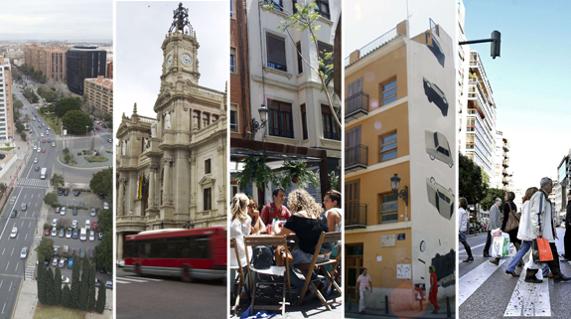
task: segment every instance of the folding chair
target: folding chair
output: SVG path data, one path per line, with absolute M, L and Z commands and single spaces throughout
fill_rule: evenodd
M 268 269 L 258 269 L 254 267 L 248 252 L 248 247 L 265 246 L 269 246 L 273 248 L 274 251 L 277 246 L 283 245 L 287 251 L 287 241 L 285 236 L 265 235 L 257 235 L 253 236 L 248 236 L 244 237 L 246 252 L 247 266 L 249 281 L 249 286 L 251 290 L 251 302 L 250 306 L 253 312 L 257 309 L 272 310 L 277 310 L 282 312 L 282 316 L 285 316 L 285 306 L 290 304 L 286 302 L 286 290 L 289 286 L 289 264 L 286 257 L 284 258 L 285 262 L 284 266 L 271 265 Z M 272 286 L 275 285 L 282 286 L 282 293 L 280 305 L 270 304 L 256 304 L 256 293 L 265 286 Z M 271 280 L 273 277 L 283 277 L 283 281 L 281 284 Z M 264 277 L 270 278 L 270 280 L 264 280 Z
M 235 291 L 236 293 L 235 301 L 231 308 L 231 313 L 236 313 L 236 310 L 240 303 L 240 297 L 242 290 L 244 286 L 244 273 L 242 269 L 242 267 L 238 266 L 237 271 L 239 275 L 237 282 L 234 282 L 235 278 L 231 278 L 232 282 L 231 281 L 231 285 L 235 285 L 237 286 Z M 232 238 L 230 242 L 230 248 L 234 250 L 235 256 L 236 257 L 237 265 L 240 265 L 240 256 L 237 245 L 236 244 L 236 239 Z
M 331 307 L 323 295 L 319 290 L 312 279 L 314 271 L 329 265 L 335 267 L 339 261 L 339 253 L 336 258 L 332 259 L 321 253 L 321 248 L 324 243 L 338 243 L 341 239 L 341 232 L 331 232 L 327 233 L 323 232 L 322 233 L 316 245 L 312 259 L 306 272 L 304 275 L 305 279 L 304 285 L 301 291 L 299 302 L 301 305 L 308 289 L 312 290 L 323 305 L 330 311 Z M 331 283 L 340 294 L 341 290 L 340 288 L 329 271 L 324 271 Z M 341 247 L 337 247 L 337 249 L 341 249 Z

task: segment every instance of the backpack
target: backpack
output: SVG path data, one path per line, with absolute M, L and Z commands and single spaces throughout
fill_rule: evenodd
M 252 266 L 256 269 L 269 269 L 273 262 L 273 255 L 272 251 L 270 247 L 264 246 L 257 246 L 253 248 L 252 257 Z

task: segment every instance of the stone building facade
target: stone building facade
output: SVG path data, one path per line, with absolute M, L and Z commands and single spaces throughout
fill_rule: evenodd
M 116 213 L 117 257 L 122 260 L 124 236 L 142 231 L 166 228 L 196 228 L 214 226 L 226 226 L 226 179 L 227 173 L 226 146 L 227 118 L 226 93 L 199 86 L 199 63 L 197 53 L 199 46 L 194 29 L 190 25 L 169 31 L 162 44 L 163 60 L 160 92 L 154 106 L 156 118 L 143 117 L 137 114 L 136 103 L 131 117 L 123 116 L 117 132 L 117 202 Z

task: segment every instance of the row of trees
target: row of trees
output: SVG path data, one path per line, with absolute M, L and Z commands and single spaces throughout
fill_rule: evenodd
M 99 214 L 98 221 L 99 229 L 103 234 L 103 238 L 102 240 L 95 249 L 95 258 L 97 269 L 110 273 L 113 269 L 113 253 L 112 249 L 113 237 L 113 225 L 112 210 L 104 210 Z M 90 182 L 90 188 L 94 193 L 99 195 L 109 201 L 113 198 L 112 194 L 113 184 L 112 186 L 113 174 L 112 167 L 98 172 L 92 178 Z M 111 202 L 109 207 L 112 207 Z
M 49 267 L 45 267 L 43 262 L 38 265 L 37 281 L 38 295 L 38 299 L 41 304 L 50 305 L 60 305 L 69 308 L 79 309 L 85 311 L 103 313 L 106 301 L 106 288 L 101 282 L 96 294 L 96 286 L 95 267 L 86 257 L 82 261 L 74 264 L 72 272 L 71 287 L 67 284 L 62 284 L 62 277 L 60 269 L 56 267 L 55 272 Z
M 33 88 L 29 87 L 25 87 L 22 92 L 24 96 L 28 101 L 30 103 L 37 103 L 39 102 L 39 98 L 35 92 Z
M 497 197 L 503 198 L 504 190 L 489 187 L 489 179 L 479 166 L 474 163 L 471 159 L 459 153 L 459 187 L 460 197 L 463 197 L 467 199 L 468 203 L 473 204 L 478 204 L 485 209 L 489 208 Z
M 41 96 L 45 101 L 51 103 L 56 101 L 61 95 L 62 94 L 55 89 L 47 86 L 39 86 L 37 90 L 37 94 Z
M 21 110 L 23 106 L 23 102 L 18 99 L 17 99 L 15 95 L 13 95 L 13 116 L 15 123 L 16 131 L 21 137 L 23 141 L 26 141 L 27 137 L 26 130 L 25 132 L 25 127 L 20 118 L 20 110 Z
M 40 71 L 36 70 L 30 66 L 26 64 L 24 64 L 18 68 L 21 72 L 33 79 L 36 82 L 42 83 L 42 84 L 47 82 L 47 79 L 45 75 Z

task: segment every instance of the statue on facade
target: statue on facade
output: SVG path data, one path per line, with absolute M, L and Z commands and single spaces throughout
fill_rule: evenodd
M 153 122 L 151 126 L 151 138 L 156 138 L 157 136 L 157 123 L 155 122 Z
M 170 129 L 171 127 L 171 119 L 170 112 L 166 112 L 164 116 L 165 129 Z
M 122 156 L 126 156 L 127 143 L 124 139 L 122 142 L 121 140 L 121 154 Z
M 169 29 L 169 33 L 172 33 L 174 31 L 179 31 L 183 33 L 184 33 L 184 29 L 185 27 L 190 25 L 188 18 L 188 9 L 183 7 L 182 3 L 179 3 L 179 4 L 177 9 L 173 11 L 173 21 Z

